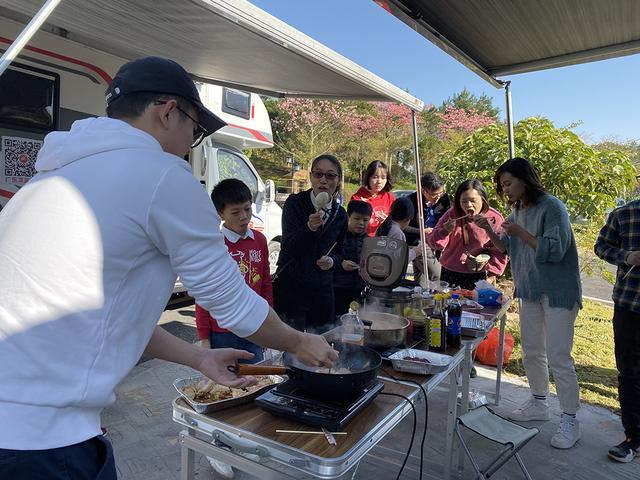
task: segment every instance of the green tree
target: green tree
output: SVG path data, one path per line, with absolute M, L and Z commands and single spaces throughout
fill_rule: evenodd
M 626 154 L 617 149 L 605 149 L 597 150 L 585 143 L 578 135 L 566 128 L 557 128 L 547 118 L 531 117 L 518 122 L 514 127 L 515 154 L 532 162 L 539 171 L 544 187 L 564 202 L 572 218 L 582 217 L 588 219 L 601 218 L 607 209 L 615 206 L 616 197 L 623 197 L 635 187 L 635 169 Z M 495 124 L 480 129 L 466 139 L 459 149 L 439 161 L 438 170 L 446 181 L 449 189 L 454 189 L 460 182 L 470 178 L 478 178 L 483 182 L 489 193 L 492 205 L 501 205 L 496 196 L 493 179 L 497 167 L 509 158 L 506 128 L 502 125 Z
M 485 94 L 478 97 L 465 88 L 460 92 L 455 94 L 443 102 L 439 109 L 440 113 L 444 113 L 451 108 L 464 110 L 468 112 L 474 112 L 479 115 L 487 116 L 497 120 L 500 112 L 499 108 L 494 106 L 490 97 Z

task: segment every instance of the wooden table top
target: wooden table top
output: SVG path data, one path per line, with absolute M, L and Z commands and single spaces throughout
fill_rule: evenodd
M 348 435 L 336 435 L 337 446 L 333 446 L 329 444 L 323 435 L 305 434 L 284 434 L 276 433 L 275 429 L 286 430 L 303 430 L 318 431 L 319 428 L 273 415 L 253 403 L 242 405 L 208 414 L 199 414 L 193 411 L 193 417 L 206 417 L 210 419 L 259 436 L 272 441 L 287 445 L 308 454 L 326 458 L 337 458 L 346 454 L 365 436 L 379 427 L 386 417 L 390 415 L 403 400 L 397 397 L 386 395 L 381 393 L 367 407 L 342 429 Z M 416 394 L 416 387 L 409 386 L 390 381 L 383 380 L 384 386 L 383 392 L 394 393 L 410 397 Z M 186 401 L 181 398 L 176 401 L 179 406 L 192 410 Z

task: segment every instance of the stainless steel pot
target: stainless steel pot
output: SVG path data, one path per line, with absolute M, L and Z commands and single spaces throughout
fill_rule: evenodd
M 359 312 L 359 317 L 364 324 L 364 344 L 371 347 L 394 347 L 403 344 L 405 341 L 408 327 L 410 322 L 406 318 L 396 315 L 385 313 L 366 311 Z

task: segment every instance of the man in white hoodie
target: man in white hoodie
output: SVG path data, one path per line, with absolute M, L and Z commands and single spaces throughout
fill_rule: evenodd
M 311 365 L 330 364 L 338 356 L 322 337 L 297 332 L 284 324 L 262 299 L 246 285 L 225 247 L 213 205 L 183 159 L 191 147 L 225 124 L 202 105 L 195 86 L 183 68 L 169 60 L 149 56 L 122 66 L 107 93 L 107 118 L 93 118 L 75 122 L 70 131 L 47 134 L 36 164 L 38 174 L 18 192 L 0 214 L 0 479 L 116 479 L 111 445 L 100 434 L 100 411 L 115 400 L 114 389 L 143 354 L 191 366 L 218 382 L 237 387 L 247 386 L 256 379 L 232 375 L 226 367 L 252 354 L 236 350 L 211 350 L 188 344 L 156 326 L 178 274 L 192 296 L 226 328 L 261 345 L 291 352 Z

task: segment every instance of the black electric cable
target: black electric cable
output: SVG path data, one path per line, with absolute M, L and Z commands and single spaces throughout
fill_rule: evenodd
M 408 449 L 396 478 L 396 480 L 399 480 L 402 473 L 408 460 L 413 444 L 416 430 L 417 422 L 417 413 L 415 407 L 408 397 L 397 393 L 383 392 L 383 391 L 378 394 L 382 395 L 393 396 L 398 397 L 404 399 L 408 403 L 411 408 L 413 412 L 413 423 L 411 439 L 409 445 Z
M 423 386 L 418 382 L 408 379 L 398 379 L 386 369 L 382 368 L 382 372 L 397 382 L 405 382 L 417 385 L 421 390 L 423 394 L 425 401 L 425 421 L 424 428 L 421 440 L 420 449 L 420 472 L 419 476 L 420 480 L 422 480 L 423 476 L 424 450 L 424 446 L 426 438 L 428 423 L 429 410 L 427 393 Z

